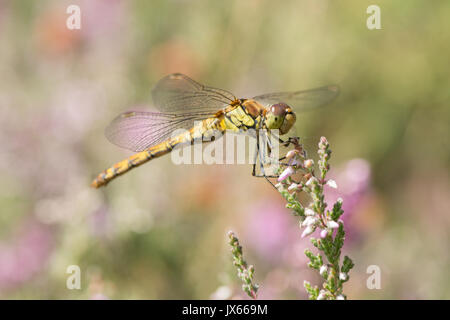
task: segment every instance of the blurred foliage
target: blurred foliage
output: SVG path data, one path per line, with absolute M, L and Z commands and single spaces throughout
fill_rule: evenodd
M 344 167 L 349 159 L 362 158 L 371 163 L 371 183 L 351 212 L 345 211 L 353 223 L 345 225 L 359 234 L 345 248 L 355 261 L 352 279 L 345 285 L 348 298 L 377 299 L 450 298 L 449 237 L 450 216 L 449 69 L 450 1 L 375 1 L 380 6 L 382 30 L 368 30 L 366 9 L 373 1 L 200 1 L 179 0 L 137 1 L 77 0 L 49 1 L 0 1 L 0 146 L 0 298 L 74 299 L 103 297 L 124 299 L 137 298 L 207 298 L 223 284 L 238 290 L 226 245 L 226 232 L 231 226 L 250 247 L 244 249 L 255 266 L 260 298 L 305 298 L 303 280 L 317 281 L 301 259 L 305 245 L 298 236 L 295 220 L 284 207 L 282 199 L 261 179 L 251 178 L 250 166 L 214 165 L 176 166 L 166 157 L 154 161 L 114 181 L 104 190 L 89 189 L 90 180 L 107 166 L 130 154 L 109 143 L 102 134 L 105 127 L 118 113 L 137 105 L 151 106 L 150 89 L 160 77 L 172 72 L 184 72 L 200 82 L 229 90 L 241 98 L 268 92 L 305 89 L 332 83 L 339 84 L 343 93 L 330 107 L 298 115 L 296 134 L 313 146 L 321 135 L 327 136 L 333 146 L 333 167 Z M 366 267 L 375 263 L 382 269 L 382 290 L 366 289 Z M 66 267 L 75 264 L 82 269 L 82 290 L 67 290 Z M 78 3 L 82 13 L 81 30 L 66 29 L 66 7 Z M 271 246 L 265 248 L 257 238 L 266 234 Z M 284 237 L 290 227 L 296 236 Z M 284 230 L 271 230 L 272 225 L 283 226 Z

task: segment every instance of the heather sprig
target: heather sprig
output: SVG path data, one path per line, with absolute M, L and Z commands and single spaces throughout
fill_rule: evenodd
M 316 300 L 329 299 L 346 299 L 343 290 L 343 284 L 349 280 L 349 272 L 354 265 L 351 259 L 345 255 L 341 264 L 341 250 L 344 244 L 345 237 L 344 224 L 340 218 L 343 213 L 342 206 L 342 199 L 338 199 L 331 210 L 327 210 L 324 194 L 324 186 L 337 188 L 336 182 L 325 178 L 330 168 L 329 162 L 331 154 L 329 143 L 325 137 L 321 137 L 319 144 L 318 174 L 315 173 L 314 160 L 306 158 L 306 153 L 298 142 L 293 144 L 295 148 L 286 154 L 287 168 L 281 173 L 276 186 L 287 202 L 286 207 L 293 210 L 293 214 L 299 217 L 300 227 L 303 231 L 301 237 L 307 237 L 317 230 L 321 230 L 319 239 L 311 237 L 311 242 L 319 253 L 315 254 L 307 248 L 304 253 L 309 259 L 308 267 L 318 271 L 324 281 L 321 289 L 317 286 L 312 286 L 308 281 L 304 281 L 304 286 L 309 295 L 310 299 Z M 312 200 L 305 208 L 296 197 L 298 192 L 305 192 Z M 292 176 L 297 173 L 302 173 L 301 181 L 294 181 Z
M 244 292 L 246 292 L 249 297 L 256 299 L 257 297 L 258 285 L 253 283 L 253 278 L 255 270 L 252 264 L 248 266 L 246 261 L 244 260 L 243 255 L 242 247 L 239 243 L 239 239 L 235 235 L 233 231 L 228 231 L 229 244 L 230 244 L 233 257 L 233 263 L 237 268 L 238 276 L 243 282 L 242 288 Z

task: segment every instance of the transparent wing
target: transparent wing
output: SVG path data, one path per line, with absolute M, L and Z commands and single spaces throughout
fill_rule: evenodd
M 155 112 L 133 111 L 129 111 L 121 114 L 112 121 L 105 131 L 105 135 L 109 141 L 118 146 L 124 148 L 137 152 L 142 151 L 152 146 L 162 142 L 169 138 L 174 131 L 178 129 L 189 129 L 193 127 L 195 121 L 199 121 L 209 117 L 210 115 L 202 113 L 176 114 Z
M 215 113 L 237 99 L 234 95 L 224 90 L 205 86 L 180 73 L 175 73 L 162 78 L 156 85 L 152 92 L 153 101 L 156 107 L 163 112 L 198 112 L 202 111 Z
M 257 96 L 253 98 L 264 105 L 271 105 L 277 103 L 284 102 L 296 111 L 306 110 L 322 106 L 330 102 L 338 96 L 340 91 L 338 86 L 332 85 L 334 86 L 329 86 L 306 90 L 291 92 L 285 92 L 271 93 Z

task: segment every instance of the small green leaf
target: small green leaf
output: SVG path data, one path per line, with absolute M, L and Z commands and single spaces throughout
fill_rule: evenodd
M 345 256 L 343 261 L 342 272 L 348 273 L 354 266 L 354 264 L 352 260 L 347 256 Z

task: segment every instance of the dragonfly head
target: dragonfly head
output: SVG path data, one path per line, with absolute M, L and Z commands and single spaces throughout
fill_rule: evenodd
M 292 110 L 287 104 L 283 103 L 278 103 L 271 106 L 266 114 L 266 125 L 268 129 L 279 129 L 281 136 L 285 134 L 291 129 L 294 124 L 296 120 L 296 116 Z

